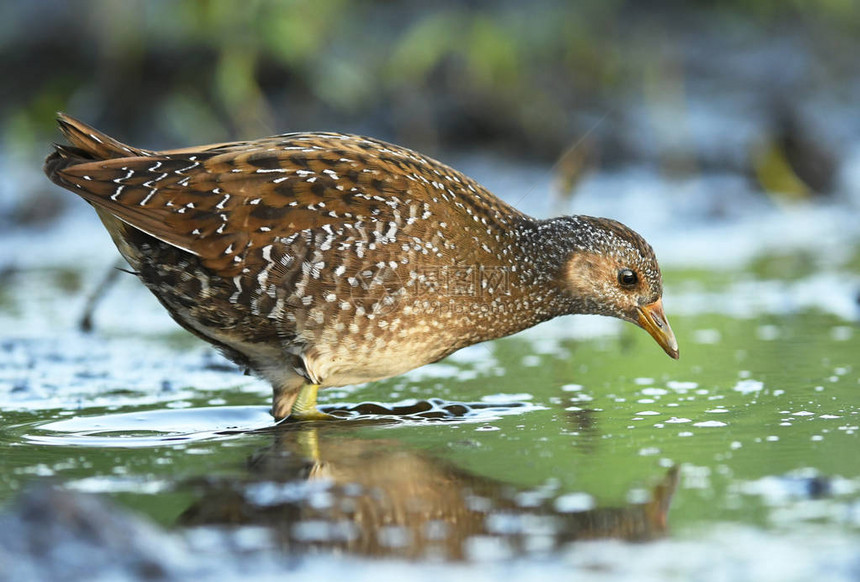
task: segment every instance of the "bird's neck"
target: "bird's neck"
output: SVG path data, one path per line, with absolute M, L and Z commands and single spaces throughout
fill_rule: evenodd
M 508 231 L 510 253 L 498 278 L 505 277 L 505 290 L 493 297 L 493 304 L 499 309 L 495 332 L 508 335 L 561 315 L 584 312 L 584 305 L 564 289 L 563 271 L 572 251 L 571 244 L 570 228 L 561 218 L 542 221 L 524 217 Z

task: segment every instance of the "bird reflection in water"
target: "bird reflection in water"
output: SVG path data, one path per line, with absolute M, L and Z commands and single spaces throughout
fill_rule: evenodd
M 671 468 L 653 489 L 648 502 L 563 512 L 550 492 L 523 504 L 520 489 L 506 483 L 476 475 L 420 451 L 412 450 L 395 440 L 352 438 L 342 432 L 299 425 L 280 425 L 274 435 L 274 444 L 249 460 L 247 474 L 241 477 L 211 479 L 198 484 L 198 500 L 181 515 L 180 523 L 185 526 L 261 526 L 270 529 L 278 545 L 285 551 L 302 551 L 314 548 L 338 550 L 366 556 L 389 556 L 414 559 L 469 560 L 488 550 L 496 557 L 557 550 L 571 541 L 605 538 L 646 541 L 667 535 L 667 513 L 678 482 L 678 467 Z

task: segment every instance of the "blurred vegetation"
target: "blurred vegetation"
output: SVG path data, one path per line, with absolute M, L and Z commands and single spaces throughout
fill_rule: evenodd
M 803 174 L 785 168 L 778 119 L 771 138 L 764 134 L 757 158 L 750 152 L 709 153 L 692 149 L 684 113 L 692 92 L 711 94 L 709 82 L 727 94 L 739 91 L 758 95 L 752 109 L 765 118 L 776 100 L 792 109 L 818 81 L 847 84 L 857 77 L 856 53 L 860 16 L 857 0 L 695 0 L 604 0 L 527 2 L 348 0 L 206 0 L 179 2 L 164 0 L 39 0 L 4 3 L 0 10 L 0 70 L 6 82 L 0 95 L 0 142 L 6 155 L 38 159 L 55 136 L 54 112 L 64 110 L 126 140 L 151 147 L 183 145 L 300 130 L 338 130 L 372 134 L 430 152 L 478 147 L 549 161 L 592 132 L 601 165 L 644 159 L 685 174 L 716 163 L 748 174 L 763 187 L 806 193 Z M 776 46 L 769 63 L 754 63 L 752 72 L 738 66 L 735 56 Z M 650 133 L 643 139 L 629 112 L 643 112 Z

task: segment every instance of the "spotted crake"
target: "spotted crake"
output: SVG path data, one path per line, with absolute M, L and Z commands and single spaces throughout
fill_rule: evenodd
M 662 310 L 662 277 L 652 249 L 642 237 L 617 221 L 580 215 L 537 221 L 513 208 L 461 173 L 429 157 L 372 138 L 333 133 L 290 133 L 262 139 L 155 152 L 127 146 L 66 115 L 59 115 L 60 127 L 71 145 L 57 145 L 44 164 L 49 179 L 92 203 L 123 257 L 179 324 L 219 348 L 228 358 L 266 378 L 274 388 L 273 416 L 312 419 L 324 417 L 315 407 L 317 389 L 383 379 L 435 361 L 465 346 L 511 334 L 558 315 L 594 312 L 630 321 L 646 329 L 672 358 L 678 356 L 677 343 Z

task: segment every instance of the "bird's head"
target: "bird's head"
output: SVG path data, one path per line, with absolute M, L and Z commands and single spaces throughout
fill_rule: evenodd
M 662 302 L 662 277 L 653 249 L 641 236 L 617 221 L 583 216 L 564 217 L 573 245 L 566 258 L 561 274 L 562 284 L 566 292 L 570 293 L 579 312 L 612 316 L 633 323 L 646 330 L 671 357 L 677 359 L 679 355 L 677 341 L 664 313 Z

